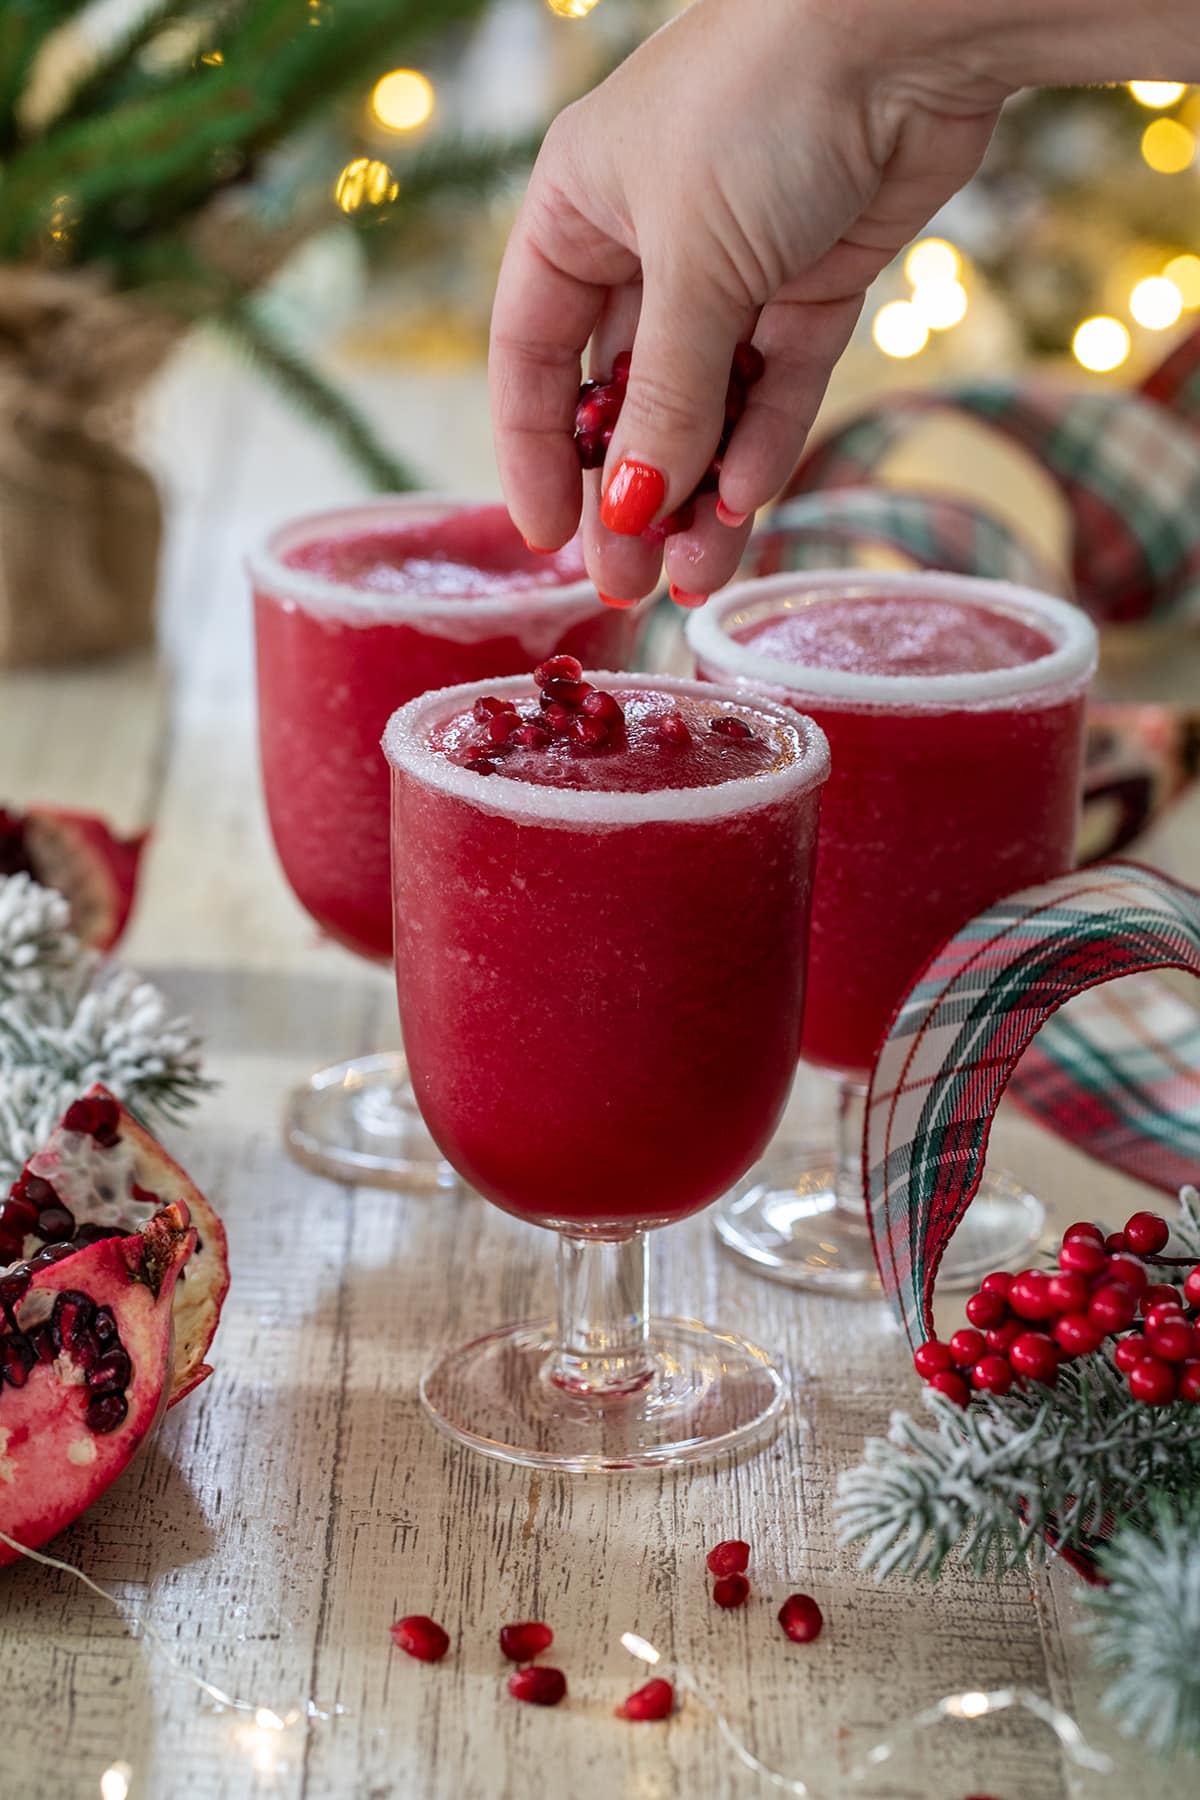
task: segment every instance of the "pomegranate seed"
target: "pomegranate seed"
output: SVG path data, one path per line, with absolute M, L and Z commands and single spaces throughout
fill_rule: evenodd
M 734 1609 L 743 1605 L 749 1594 L 749 1582 L 743 1574 L 733 1573 L 719 1578 L 714 1584 L 712 1592 L 713 1601 L 719 1606 L 725 1609 Z
M 1091 1354 L 1099 1348 L 1104 1336 L 1103 1330 L 1091 1320 L 1087 1312 L 1078 1311 L 1065 1314 L 1055 1321 L 1052 1330 L 1055 1341 L 1066 1355 L 1073 1356 Z
M 937 1374 L 953 1370 L 954 1358 L 949 1346 L 936 1339 L 932 1339 L 917 1347 L 913 1357 L 914 1366 L 918 1374 L 927 1380 Z
M 544 749 L 551 741 L 551 733 L 538 724 L 529 723 L 520 726 L 512 735 L 510 740 L 513 744 L 534 749 Z
M 1156 1283 L 1149 1284 L 1143 1289 L 1140 1300 L 1140 1306 L 1143 1316 L 1148 1317 L 1157 1306 L 1166 1305 L 1182 1309 L 1182 1296 L 1180 1290 L 1171 1284 Z
M 1008 1313 L 1007 1301 L 1000 1295 L 993 1292 L 980 1291 L 972 1295 L 966 1302 L 965 1313 L 969 1323 L 973 1326 L 983 1330 L 996 1327 L 1003 1323 Z
M 1129 1373 L 1136 1363 L 1153 1353 L 1146 1338 L 1141 1333 L 1135 1333 L 1118 1341 L 1114 1350 L 1114 1362 L 1122 1372 Z
M 1191 1360 L 1184 1364 L 1179 1381 L 1179 1398 L 1194 1403 L 1200 1400 L 1200 1360 Z
M 934 1374 L 929 1380 L 928 1385 L 959 1406 L 965 1407 L 969 1399 L 969 1391 L 966 1383 L 961 1374 L 954 1371 L 943 1371 Z
M 722 715 L 709 719 L 709 728 L 713 733 L 736 740 L 746 740 L 753 736 L 752 728 L 742 720 L 732 715 Z
M 565 681 L 571 683 L 580 683 L 583 672 L 582 663 L 573 656 L 563 653 L 558 653 L 545 660 L 534 670 L 534 680 L 537 686 L 544 688 L 552 681 Z
M 595 748 L 607 742 L 611 734 L 609 725 L 599 719 L 586 716 L 576 716 L 572 722 L 568 733 L 573 742 L 585 748 Z
M 1065 1271 L 1091 1275 L 1096 1274 L 1107 1265 L 1108 1257 L 1102 1242 L 1088 1238 L 1077 1237 L 1063 1242 L 1058 1257 L 1059 1267 Z
M 575 439 L 576 448 L 582 470 L 601 468 L 606 460 L 607 443 L 605 439 L 607 435 L 593 432 L 577 432 Z
M 119 1105 L 115 1100 L 98 1096 L 79 1099 L 68 1108 L 62 1119 L 63 1129 L 88 1134 L 102 1147 L 112 1147 L 118 1140 Z
M 977 1390 L 1002 1395 L 1010 1390 L 1014 1378 L 1011 1365 L 1003 1355 L 989 1354 L 981 1358 L 971 1370 L 971 1383 Z
M 1002 1355 L 1006 1355 L 1012 1344 L 1025 1330 L 1025 1322 L 1016 1318 L 1007 1320 L 1002 1326 L 990 1330 L 985 1333 L 989 1350 Z
M 1132 1324 L 1137 1312 L 1137 1299 L 1128 1289 L 1116 1284 L 1105 1284 L 1095 1291 L 1087 1306 L 1088 1317 L 1103 1333 L 1108 1334 L 1126 1329 Z
M 1183 1288 L 1185 1298 L 1192 1307 L 1200 1308 L 1200 1265 L 1196 1265 L 1186 1277 Z
M 748 342 L 741 342 L 735 346 L 732 362 L 731 376 L 746 387 L 754 386 L 761 378 L 765 367 L 764 355 L 757 347 Z
M 674 1691 L 671 1683 L 661 1678 L 653 1678 L 628 1696 L 615 1710 L 616 1716 L 633 1721 L 655 1721 L 668 1717 L 674 1709 Z
M 793 1594 L 785 1600 L 778 1613 L 778 1620 L 786 1636 L 793 1642 L 804 1643 L 813 1641 L 820 1635 L 824 1622 L 820 1607 L 812 1597 L 804 1594 Z
M 487 722 L 486 735 L 492 746 L 503 746 L 521 726 L 520 716 L 514 711 L 508 712 L 500 712 L 492 716 Z
M 624 718 L 623 710 L 613 695 L 603 690 L 593 690 L 583 700 L 582 711 L 589 717 L 599 720 L 610 728 Z
M 731 383 L 726 394 L 724 410 L 724 421 L 727 428 L 736 424 L 744 412 L 746 401 L 746 392 L 744 388 L 735 384 Z
M 1140 1293 L 1148 1284 L 1148 1277 L 1142 1265 L 1128 1256 L 1118 1255 L 1111 1259 L 1104 1273 L 1104 1281 L 1114 1281 L 1128 1287 L 1135 1293 Z
M 481 696 L 475 701 L 472 711 L 477 722 L 486 725 L 491 718 L 507 713 L 515 713 L 516 709 L 514 702 L 490 696 Z
M 1194 1336 L 1192 1326 L 1181 1313 L 1177 1316 L 1161 1318 L 1157 1316 L 1147 1322 L 1147 1337 L 1153 1354 L 1167 1362 L 1179 1363 L 1189 1359 L 1194 1355 Z
M 467 757 L 463 764 L 466 769 L 481 776 L 489 776 L 497 773 L 497 764 L 484 755 L 476 753 Z
M 663 742 L 678 747 L 684 747 L 691 742 L 692 734 L 683 716 L 677 712 L 665 715 L 656 722 L 656 733 Z
M 1137 1362 L 1129 1372 L 1127 1379 L 1132 1396 L 1144 1404 L 1154 1406 L 1165 1405 L 1175 1399 L 1177 1390 L 1177 1371 L 1167 1362 L 1151 1354 Z
M 553 702 L 543 708 L 542 725 L 553 735 L 564 735 L 569 731 L 574 715 L 559 703 Z
M 1013 1275 L 1006 1271 L 996 1271 L 986 1276 L 980 1285 L 980 1292 L 991 1294 L 997 1294 L 1007 1301 L 1008 1296 L 1014 1279 Z
M 553 1630 L 541 1621 L 523 1621 L 502 1626 L 499 1633 L 500 1648 L 505 1657 L 514 1662 L 522 1663 L 529 1662 L 549 1648 L 553 1640 Z
M 986 1343 L 983 1333 L 971 1327 L 965 1327 L 952 1334 L 948 1345 L 952 1359 L 959 1368 L 971 1367 L 985 1353 Z
M 553 704 L 557 704 L 571 711 L 578 711 L 587 695 L 594 691 L 589 683 L 563 678 L 552 678 L 542 684 L 541 704 L 544 709 Z
M 445 1630 L 432 1619 L 424 1615 L 409 1615 L 391 1625 L 391 1635 L 394 1643 L 411 1657 L 428 1662 L 436 1662 L 444 1657 L 450 1645 L 450 1639 Z
M 1061 1354 L 1053 1339 L 1043 1333 L 1025 1332 L 1015 1340 L 1009 1353 L 1010 1360 L 1014 1370 L 1020 1376 L 1045 1384 L 1052 1384 L 1056 1378 Z
M 1112 1254 L 1123 1252 L 1130 1248 L 1124 1233 L 1119 1231 L 1109 1234 L 1104 1240 L 1105 1248 Z
M 632 352 L 628 349 L 615 354 L 612 365 L 612 379 L 621 383 L 627 382 L 632 360 Z
M 1169 1228 L 1165 1220 L 1160 1216 L 1148 1211 L 1138 1211 L 1125 1222 L 1124 1233 L 1129 1249 L 1138 1255 L 1152 1255 L 1161 1252 L 1169 1241 Z
M 1090 1288 L 1087 1280 L 1081 1273 L 1073 1272 L 1061 1273 L 1049 1276 L 1048 1294 L 1053 1299 L 1057 1313 L 1084 1311 L 1088 1307 Z
M 536 1665 L 514 1671 L 508 1678 L 508 1691 L 513 1698 L 523 1702 L 544 1706 L 558 1705 L 566 1695 L 567 1685 L 565 1676 L 561 1670 L 542 1665 Z
M 1100 1227 L 1091 1221 L 1078 1221 L 1069 1226 L 1063 1234 L 1063 1242 L 1078 1240 L 1089 1240 L 1102 1245 L 1104 1241 L 1104 1234 Z
M 744 1573 L 748 1565 L 750 1554 L 750 1545 L 743 1540 L 724 1540 L 709 1551 L 706 1560 L 708 1569 L 716 1576 L 725 1576 Z
M 1008 1298 L 1011 1310 L 1028 1321 L 1041 1321 L 1051 1318 L 1056 1313 L 1056 1304 L 1049 1290 L 1049 1277 L 1040 1270 L 1026 1270 L 1017 1275 L 1013 1281 Z

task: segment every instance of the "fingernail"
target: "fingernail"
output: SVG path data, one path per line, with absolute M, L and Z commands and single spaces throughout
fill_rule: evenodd
M 691 592 L 678 587 L 673 583 L 669 583 L 669 596 L 674 603 L 684 608 L 693 609 L 703 606 L 709 597 L 707 594 Z
M 632 598 L 628 599 L 610 596 L 598 591 L 600 600 L 607 606 L 617 609 L 627 609 L 637 605 L 637 600 Z
M 722 499 L 718 498 L 716 505 L 716 515 L 718 522 L 727 527 L 732 528 L 740 527 L 750 515 L 744 512 L 739 514 L 726 506 Z
M 526 538 L 523 541 L 527 549 L 533 554 L 541 556 L 547 556 L 555 553 L 553 549 L 545 548 L 536 545 Z
M 665 499 L 666 482 L 660 471 L 650 465 L 631 458 L 624 458 L 618 464 L 604 492 L 600 512 L 602 522 L 606 528 L 621 535 L 638 536 L 648 527 Z

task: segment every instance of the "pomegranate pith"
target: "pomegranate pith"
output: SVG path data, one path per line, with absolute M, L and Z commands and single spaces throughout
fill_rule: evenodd
M 50 807 L 34 807 L 24 813 L 0 806 L 0 876 L 25 873 L 43 885 L 61 892 L 68 902 L 72 930 L 85 946 L 107 952 L 123 934 L 133 904 L 139 863 L 148 835 L 144 833 L 126 840 L 116 837 L 101 817 Z

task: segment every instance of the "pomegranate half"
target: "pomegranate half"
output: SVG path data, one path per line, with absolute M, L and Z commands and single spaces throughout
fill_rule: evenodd
M 125 929 L 133 904 L 139 864 L 148 834 L 142 833 L 128 839 L 117 838 L 100 816 L 48 807 L 32 808 L 23 812 L 0 806 L 0 876 L 26 872 L 40 884 L 63 893 L 69 905 L 72 930 L 84 945 L 106 953 L 116 944 Z

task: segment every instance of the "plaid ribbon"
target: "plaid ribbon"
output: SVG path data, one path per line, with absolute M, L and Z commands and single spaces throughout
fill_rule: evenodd
M 864 1157 L 871 1230 L 884 1290 L 913 1344 L 931 1335 L 933 1283 L 946 1246 L 980 1184 L 992 1118 L 1008 1084 L 1023 1106 L 1081 1149 L 1171 1192 L 1200 1171 L 1200 1016 L 1159 981 L 1146 984 L 1147 971 L 1178 967 L 1200 977 L 1200 893 L 1136 864 L 1110 862 L 1012 895 L 978 916 L 946 943 L 909 989 L 875 1063 L 869 1097 Z M 1123 975 L 1143 978 L 1111 994 L 1101 986 Z

